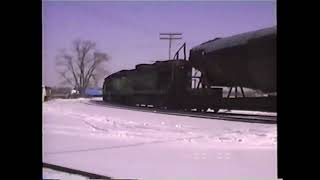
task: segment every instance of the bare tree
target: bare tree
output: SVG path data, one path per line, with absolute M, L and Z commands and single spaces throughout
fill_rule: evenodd
M 63 83 L 70 85 L 78 90 L 83 97 L 86 88 L 91 85 L 97 85 L 99 79 L 106 75 L 107 72 L 105 68 L 105 63 L 109 61 L 109 57 L 108 54 L 100 52 L 96 50 L 96 44 L 91 41 L 77 40 L 73 42 L 71 53 L 66 52 L 66 50 L 61 50 L 57 58 L 57 64 L 58 72 L 64 80 Z

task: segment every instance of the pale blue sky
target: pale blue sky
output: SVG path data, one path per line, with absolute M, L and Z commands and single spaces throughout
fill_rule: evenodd
M 93 40 L 97 45 L 98 49 L 111 55 L 111 60 L 107 68 L 112 73 L 124 69 L 132 69 L 136 64 L 143 63 L 150 63 L 156 60 L 163 60 L 168 59 L 168 41 L 159 40 L 159 32 L 179 32 L 183 33 L 183 39 L 173 43 L 172 50 L 172 55 L 179 46 L 185 42 L 187 43 L 187 50 L 201 43 L 217 37 L 223 37 L 235 34 L 276 25 L 276 3 L 272 1 L 233 1 L 219 2 L 215 1 L 211 2 L 161 2 L 151 1 L 129 2 L 124 1 L 120 2 L 104 1 L 91 2 L 79 1 L 75 2 L 53 1 L 43 1 L 43 83 L 50 86 L 58 85 L 60 81 L 55 66 L 55 57 L 60 49 L 65 48 L 70 48 L 72 41 L 76 39 Z

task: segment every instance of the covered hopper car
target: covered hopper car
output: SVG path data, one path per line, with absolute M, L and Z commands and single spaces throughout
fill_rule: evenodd
M 185 58 L 180 60 L 178 55 L 174 60 L 158 61 L 152 64 L 142 64 L 136 65 L 135 69 L 129 70 L 123 70 L 116 73 L 112 74 L 105 78 L 103 86 L 103 100 L 107 102 L 130 105 L 134 106 L 137 105 L 150 106 L 162 108 L 190 110 L 193 109 L 204 111 L 210 108 L 216 112 L 220 109 L 238 109 L 245 110 L 276 111 L 276 28 L 272 27 L 224 38 L 217 38 L 190 49 L 189 61 Z M 266 93 L 273 93 L 274 95 L 259 97 L 246 97 L 243 88 L 247 88 L 259 90 Z M 202 86 L 197 88 L 192 88 L 192 81 L 193 77 L 192 72 L 193 67 L 201 72 L 199 79 Z M 227 97 L 223 97 L 223 87 L 229 87 L 229 93 Z M 235 88 L 235 97 L 230 96 L 231 90 Z M 238 87 L 241 90 L 242 96 L 238 95 Z
M 190 52 L 189 60 L 193 67 L 200 70 L 208 85 L 234 87 L 244 87 L 261 90 L 265 92 L 276 92 L 276 27 L 273 27 L 240 34 L 224 38 L 217 38 L 202 44 L 191 49 Z

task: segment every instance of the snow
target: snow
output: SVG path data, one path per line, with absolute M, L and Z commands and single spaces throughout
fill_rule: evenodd
M 276 179 L 277 169 L 277 158 L 276 154 L 277 148 L 277 128 L 275 124 L 267 124 L 249 123 L 218 120 L 161 114 L 115 108 L 90 104 L 90 99 L 57 99 L 43 103 L 43 158 L 44 162 L 121 179 L 131 178 L 148 179 L 210 179 L 214 178 L 223 179 Z
M 248 43 L 248 41 L 265 36 L 276 33 L 277 29 L 276 25 L 272 27 L 270 27 L 253 31 L 243 33 L 215 40 L 211 40 L 193 48 L 190 50 L 202 50 L 207 53 L 217 50 L 230 47 L 239 46 Z
M 277 112 L 268 112 L 256 111 L 252 111 L 238 110 L 234 110 L 220 109 L 219 112 L 234 114 L 242 114 L 255 115 L 270 116 L 277 116 Z M 214 110 L 212 109 L 208 109 L 207 112 L 214 112 Z
M 86 177 L 74 174 L 67 173 L 53 170 L 48 168 L 43 168 L 43 178 L 44 180 L 49 179 L 53 180 L 51 179 L 68 180 L 88 180 L 88 178 L 86 178 Z

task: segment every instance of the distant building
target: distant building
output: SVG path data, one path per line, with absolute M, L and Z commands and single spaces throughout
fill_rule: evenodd
M 77 90 L 76 89 L 76 88 L 72 89 L 71 90 L 69 96 L 69 98 L 76 98 L 80 96 L 80 92 Z
M 49 100 L 49 99 L 51 95 L 51 87 L 50 87 L 43 85 L 42 86 L 42 100 L 43 102 Z
M 85 95 L 89 97 L 102 97 L 102 88 L 87 88 L 85 91 Z
M 46 93 L 45 87 L 46 86 L 42 85 L 42 102 L 44 102 L 45 101 Z

